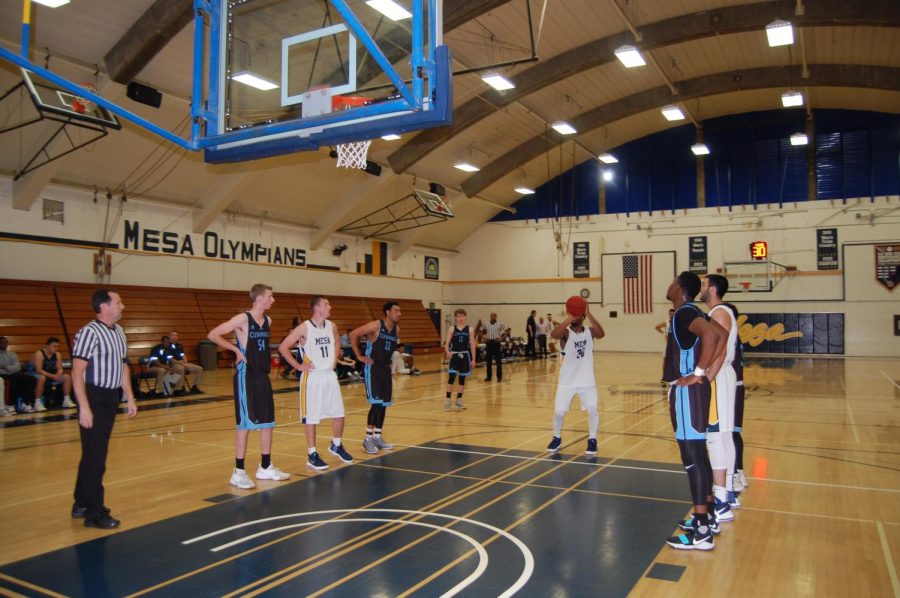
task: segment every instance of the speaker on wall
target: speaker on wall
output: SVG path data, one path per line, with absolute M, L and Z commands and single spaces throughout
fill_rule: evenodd
M 155 108 L 159 108 L 162 100 L 162 94 L 154 88 L 132 81 L 127 87 L 127 97 L 139 103 L 151 106 Z

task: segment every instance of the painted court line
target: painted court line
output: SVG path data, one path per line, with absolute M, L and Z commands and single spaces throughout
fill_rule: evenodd
M 846 409 L 852 432 L 856 443 L 859 444 L 860 440 L 853 414 L 852 410 L 849 403 L 846 404 Z
M 897 381 L 890 377 L 887 373 L 882 370 L 879 369 L 878 371 L 893 384 L 896 388 L 900 389 L 900 385 Z
M 900 580 L 898 580 L 898 576 L 883 525 L 881 521 L 877 521 L 875 522 L 883 552 L 891 582 L 893 590 L 894 596 L 900 596 Z

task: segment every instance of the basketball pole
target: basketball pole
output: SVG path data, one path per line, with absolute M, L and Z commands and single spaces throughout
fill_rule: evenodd
M 22 32 L 21 51 L 22 56 L 27 60 L 29 51 L 30 25 L 31 17 L 30 7 L 31 9 L 31 0 L 23 0 Z

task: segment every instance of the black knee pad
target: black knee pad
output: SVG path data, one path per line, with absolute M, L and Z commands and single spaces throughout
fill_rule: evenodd
M 447 384 L 449 385 L 453 385 L 455 381 L 456 377 L 456 373 L 450 373 L 448 377 L 448 381 Z
M 459 379 L 459 386 L 464 386 L 466 381 L 466 377 L 464 376 L 460 376 Z

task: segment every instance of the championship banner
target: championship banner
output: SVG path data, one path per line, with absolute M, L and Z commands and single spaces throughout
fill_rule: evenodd
M 695 237 L 689 237 L 689 271 L 696 274 L 706 274 L 708 270 L 707 236 L 697 236 Z
M 424 275 L 425 279 L 438 280 L 439 278 L 439 261 L 438 257 L 424 256 Z
M 836 228 L 829 228 L 825 229 L 817 229 L 817 270 L 835 270 L 839 268 L 838 255 L 838 232 Z
M 900 282 L 900 249 L 900 244 L 892 244 L 890 245 L 875 245 L 875 267 L 876 279 L 888 289 L 893 290 Z
M 587 278 L 590 276 L 589 253 L 589 242 L 575 242 L 573 245 L 573 276 L 576 278 Z

